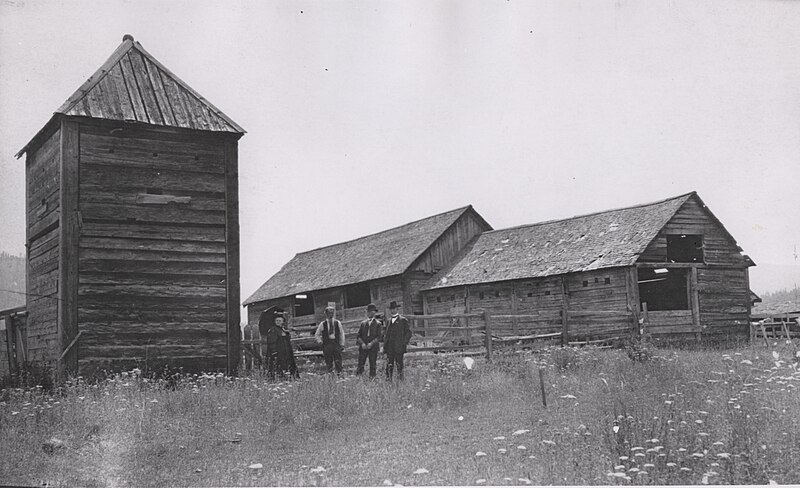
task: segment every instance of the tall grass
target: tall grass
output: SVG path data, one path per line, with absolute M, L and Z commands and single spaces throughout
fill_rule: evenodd
M 404 383 L 305 373 L 299 382 L 271 383 L 262 375 L 236 379 L 212 374 L 187 376 L 177 383 L 143 378 L 137 371 L 119 374 L 93 385 L 77 379 L 53 394 L 38 388 L 3 390 L 0 408 L 0 481 L 4 483 L 97 486 L 251 485 L 512 484 L 668 484 L 800 482 L 800 394 L 795 390 L 800 377 L 788 346 L 756 346 L 728 351 L 657 350 L 651 361 L 633 362 L 620 350 L 550 348 L 534 353 L 498 354 L 491 365 L 481 361 L 470 371 L 454 356 L 408 366 Z M 543 368 L 548 407 L 542 407 L 538 368 Z M 45 452 L 42 444 L 55 437 L 64 443 Z

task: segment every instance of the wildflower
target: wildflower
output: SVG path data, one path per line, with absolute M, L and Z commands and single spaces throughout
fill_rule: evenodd
M 699 452 L 695 452 L 694 454 L 693 452 L 691 456 L 694 457 L 700 458 L 704 457 L 704 454 Z
M 751 365 L 753 364 L 752 361 L 745 359 L 741 361 L 741 364 Z
M 630 458 L 627 456 L 620 456 L 619 459 L 623 461 L 627 460 Z
M 712 446 L 723 446 L 724 444 L 724 443 L 720 441 L 717 441 L 713 443 Z
M 488 481 L 485 479 L 477 479 L 475 482 L 476 486 L 478 484 L 484 484 Z
M 699 432 L 698 435 L 702 437 L 706 437 L 710 435 L 709 433 L 703 432 Z
M 506 439 L 505 436 L 496 436 L 498 437 L 494 437 L 493 440 L 504 440 Z
M 699 419 L 694 421 L 696 422 L 695 423 L 699 425 L 704 423 L 703 422 L 703 421 Z
M 613 468 L 616 470 L 620 470 L 625 469 L 625 466 L 623 465 L 618 465 Z
M 428 474 L 429 472 L 427 469 L 423 468 L 419 468 L 412 473 L 414 474 Z
M 672 462 L 670 462 L 666 463 L 666 466 L 669 467 L 675 467 L 677 466 L 676 463 Z
M 463 421 L 464 419 L 464 417 L 463 416 L 459 416 L 458 419 L 459 421 Z
M 777 361 L 778 361 L 780 357 L 779 353 L 776 351 L 772 351 L 772 355 L 776 362 Z
M 263 464 L 261 463 L 255 463 L 249 465 L 249 469 L 261 469 L 263 468 Z
M 518 444 L 517 449 L 521 451 L 527 450 L 527 447 L 523 445 L 519 445 Z
M 554 441 L 550 440 L 543 440 L 542 443 L 546 445 L 556 446 L 555 445 L 557 444 Z
M 654 464 L 650 463 L 645 463 L 644 466 L 646 468 L 654 468 L 655 466 Z
M 499 448 L 497 453 L 504 454 L 508 451 L 504 448 Z
M 681 466 L 680 471 L 684 471 L 688 472 L 692 470 L 691 469 L 687 467 L 682 467 Z
M 634 472 L 634 473 L 639 471 L 639 469 L 635 467 L 632 467 L 628 469 L 628 472 Z
M 521 429 L 512 433 L 513 436 L 516 436 L 524 434 L 530 432 L 530 430 L 526 429 Z
M 488 455 L 485 452 L 479 451 L 474 455 L 477 457 L 483 457 Z
M 629 450 L 634 451 L 644 450 L 644 448 L 643 447 L 635 446 L 637 447 L 633 447 Z
M 611 475 L 616 477 L 625 478 L 628 476 L 624 473 L 620 473 L 616 472 L 618 473 L 612 473 Z
M 317 466 L 316 468 L 312 468 L 310 471 L 313 473 L 322 473 L 326 471 L 326 469 L 325 468 L 321 466 Z

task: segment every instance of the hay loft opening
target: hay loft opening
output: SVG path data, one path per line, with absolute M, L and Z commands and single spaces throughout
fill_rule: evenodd
M 682 234 L 666 235 L 667 245 L 667 260 L 671 262 L 682 263 L 703 263 L 703 235 Z

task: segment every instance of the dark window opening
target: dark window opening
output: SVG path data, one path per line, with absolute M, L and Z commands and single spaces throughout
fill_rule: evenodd
M 528 292 L 527 295 L 529 297 L 533 297 L 533 293 L 532 292 Z
M 599 283 L 599 278 L 595 277 L 597 278 L 594 278 L 594 283 Z
M 441 303 L 441 296 L 437 296 L 436 299 L 437 297 L 437 303 Z
M 500 293 L 499 291 L 495 291 L 495 297 L 498 298 L 500 297 Z
M 368 305 L 371 302 L 370 287 L 368 283 L 361 283 L 349 286 L 345 290 L 345 308 L 354 308 Z
M 703 263 L 703 235 L 675 234 L 677 235 L 667 235 L 667 260 L 671 262 L 688 263 Z
M 479 297 L 481 300 L 485 298 L 485 296 L 484 292 L 480 292 L 479 295 Z
M 315 313 L 313 298 L 309 292 L 305 294 L 301 294 L 295 295 L 294 300 L 294 307 L 293 316 L 300 316 L 311 315 Z
M 638 281 L 640 301 L 646 303 L 649 311 L 689 310 L 689 301 L 686 269 L 652 269 L 640 268 L 638 272 Z
M 588 283 L 589 285 L 588 281 L 583 281 L 582 284 L 583 287 L 588 287 Z
M 610 277 L 606 277 L 604 280 L 604 284 L 610 284 L 611 282 Z
M 544 295 L 547 296 L 551 295 L 551 292 L 549 291 L 545 291 Z

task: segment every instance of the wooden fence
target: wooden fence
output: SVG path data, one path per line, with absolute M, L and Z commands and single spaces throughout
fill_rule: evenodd
M 534 342 L 550 340 L 563 344 L 578 345 L 608 342 L 636 331 L 634 316 L 630 312 L 579 310 L 564 312 L 557 310 L 531 314 L 493 314 L 483 310 L 466 313 L 415 315 L 404 316 L 409 320 L 412 334 L 407 353 L 412 357 L 434 353 L 455 352 L 484 355 L 491 360 L 494 349 L 498 347 L 529 345 Z M 323 355 L 314 337 L 317 324 L 293 324 L 292 344 L 297 358 L 311 358 Z M 364 319 L 341 320 L 345 333 L 344 361 L 352 360 L 357 357 L 358 347 L 356 341 L 359 325 Z M 241 341 L 243 351 L 244 369 L 249 369 L 250 364 L 260 364 L 263 342 L 258 338 L 246 338 Z
M 751 322 L 750 333 L 751 343 L 755 344 L 762 340 L 769 346 L 768 339 L 781 339 L 791 341 L 793 338 L 800 337 L 800 314 L 796 313 L 788 313 L 784 314 L 768 316 L 760 320 Z

